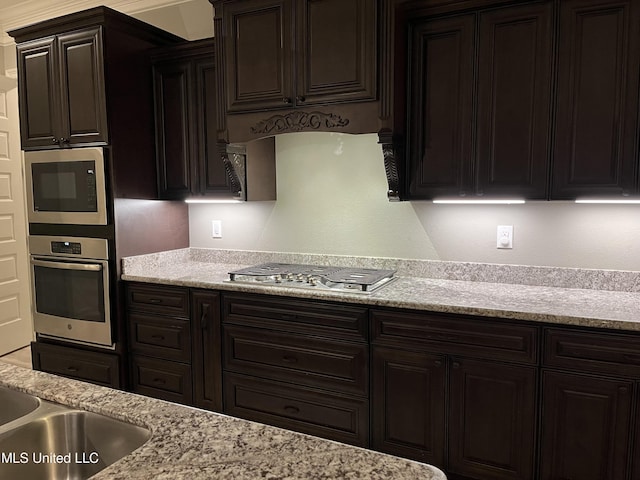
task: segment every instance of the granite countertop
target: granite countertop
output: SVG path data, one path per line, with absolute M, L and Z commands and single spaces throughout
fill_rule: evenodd
M 36 395 L 42 399 L 106 415 L 150 429 L 151 437 L 149 441 L 131 454 L 98 473 L 92 478 L 110 480 L 168 480 L 187 479 L 191 480 L 230 479 L 236 480 L 271 479 L 335 479 L 342 478 L 367 479 L 446 480 L 444 474 L 432 466 L 335 442 L 176 404 L 26 369 L 0 362 L 0 385 Z
M 279 254 L 260 252 L 247 252 L 192 248 L 126 258 L 123 261 L 122 280 L 232 291 L 237 291 L 337 301 L 374 306 L 402 308 L 539 322 L 640 331 L 640 272 L 574 269 L 446 262 L 412 261 L 313 255 Z M 364 266 L 374 268 L 392 268 L 398 270 L 395 281 L 370 294 L 254 285 L 228 282 L 228 272 L 254 264 L 269 261 L 279 261 L 291 263 L 336 264 L 342 266 Z

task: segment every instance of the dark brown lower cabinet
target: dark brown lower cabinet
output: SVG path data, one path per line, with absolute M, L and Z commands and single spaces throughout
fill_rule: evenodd
M 536 367 L 505 364 L 483 360 L 452 358 L 450 362 L 449 399 L 449 449 L 446 470 L 448 474 L 480 479 L 519 480 L 534 479 L 534 463 L 536 420 L 536 396 L 537 374 Z
M 584 375 L 543 371 L 543 398 L 541 448 L 541 479 L 574 480 L 619 480 L 628 479 L 630 466 L 629 453 L 632 429 L 633 382 L 629 380 L 620 380 Z
M 193 402 L 191 365 L 187 364 L 139 355 L 134 355 L 131 360 L 131 368 L 133 391 L 140 394 L 188 405 Z
M 372 355 L 372 448 L 389 453 L 431 464 L 444 465 L 445 459 L 445 403 L 446 363 L 445 356 L 380 347 L 373 347 Z
M 105 352 L 86 351 L 77 348 L 37 342 L 31 342 L 33 369 L 100 385 L 115 388 L 123 388 L 123 383 L 121 377 L 120 360 L 117 354 Z
M 209 290 L 191 290 L 191 305 L 193 348 L 193 359 L 194 401 L 195 405 L 201 408 L 221 412 L 222 406 L 221 336 L 220 313 L 220 294 Z

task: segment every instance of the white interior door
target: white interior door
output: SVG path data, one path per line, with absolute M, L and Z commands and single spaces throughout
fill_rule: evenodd
M 33 325 L 30 304 L 30 286 L 26 236 L 25 201 L 23 182 L 22 155 L 20 147 L 17 84 L 15 79 L 0 75 L 0 356 L 28 345 L 33 337 Z

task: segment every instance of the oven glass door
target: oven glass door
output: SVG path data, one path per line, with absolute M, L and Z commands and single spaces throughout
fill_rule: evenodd
M 94 344 L 111 345 L 111 327 L 110 323 L 108 262 L 101 260 L 72 260 L 56 257 L 32 256 L 31 261 L 33 277 L 33 288 L 35 309 L 34 316 L 35 329 L 37 333 Z

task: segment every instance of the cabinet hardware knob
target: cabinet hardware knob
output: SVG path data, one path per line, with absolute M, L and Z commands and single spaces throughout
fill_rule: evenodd
M 60 143 L 68 144 L 70 142 L 68 138 L 60 138 Z
M 306 100 L 305 96 L 304 96 L 300 95 L 302 96 L 298 96 L 297 95 L 296 100 L 298 103 L 302 103 L 306 101 Z
M 292 102 L 291 98 L 287 97 L 285 97 L 282 99 L 283 103 L 287 104 L 291 104 Z
M 159 378 L 155 378 L 154 380 L 153 378 L 153 383 L 159 385 L 164 385 L 166 383 L 164 379 Z
M 151 338 L 157 340 L 163 340 L 166 338 L 162 335 L 152 335 Z
M 59 144 L 59 140 L 57 138 L 53 138 L 52 141 L 53 144 Z
M 67 371 L 72 372 L 78 372 L 79 370 L 78 368 L 73 366 L 69 366 L 68 368 L 67 366 Z
M 442 366 L 442 361 L 438 360 L 434 362 L 436 367 L 438 367 Z
M 453 364 L 452 364 L 454 368 L 460 368 L 461 365 L 460 362 L 456 361 L 454 361 Z
M 158 304 L 162 303 L 162 301 L 161 299 L 153 298 L 151 299 L 149 299 L 149 303 L 154 304 Z
M 296 414 L 300 412 L 299 408 L 292 406 L 288 405 L 284 407 L 284 410 L 288 413 Z

